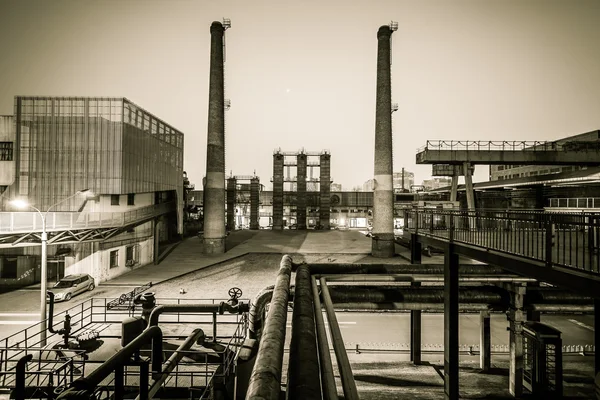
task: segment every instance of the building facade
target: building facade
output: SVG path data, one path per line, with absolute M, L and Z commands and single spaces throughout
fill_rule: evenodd
M 12 162 L 13 170 L 4 198 L 23 199 L 41 211 L 76 213 L 91 218 L 101 218 L 108 213 L 117 216 L 127 215 L 131 222 L 121 233 L 104 240 L 88 241 L 48 247 L 50 278 L 72 273 L 90 273 L 98 283 L 153 261 L 158 244 L 174 234 L 182 233 L 183 221 L 183 133 L 125 98 L 83 97 L 28 97 L 16 96 L 12 128 L 13 145 Z M 173 203 L 175 213 L 160 215 L 156 219 L 136 224 L 136 213 L 142 214 L 163 203 Z M 8 249 L 0 246 L 0 254 L 15 256 L 40 256 L 40 246 L 26 246 Z M 3 122 L 0 126 L 0 142 L 9 141 L 3 131 L 9 123 Z M 92 198 L 74 194 L 85 189 L 94 194 Z M 2 212 L 18 212 L 4 201 Z M 60 264 L 53 270 L 50 263 L 57 257 Z M 0 277 L 15 274 L 12 269 L 8 275 L 0 270 Z

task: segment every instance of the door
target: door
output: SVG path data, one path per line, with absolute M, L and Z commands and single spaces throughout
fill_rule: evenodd
M 86 290 L 85 289 L 86 278 L 84 277 L 77 279 L 77 286 L 76 293 L 80 293 Z

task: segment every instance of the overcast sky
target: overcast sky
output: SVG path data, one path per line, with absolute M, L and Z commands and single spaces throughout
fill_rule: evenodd
M 348 189 L 373 177 L 377 28 L 396 20 L 400 26 L 393 35 L 392 96 L 400 110 L 393 114 L 395 172 L 403 167 L 416 173 L 417 183 L 430 176 L 431 166 L 415 166 L 415 151 L 429 139 L 512 140 L 551 140 L 600 128 L 600 1 L 455 0 L 367 1 L 219 0 L 95 0 L 1 0 L 0 5 L 0 114 L 13 114 L 14 95 L 91 96 L 124 96 L 185 133 L 184 169 L 199 188 L 206 169 L 206 150 L 210 37 L 210 22 L 230 18 L 233 26 L 226 33 L 226 96 L 233 103 L 226 115 L 226 174 L 249 175 L 255 170 L 262 183 L 271 186 L 273 150 L 296 151 L 303 148 L 309 151 L 331 150 L 331 178 Z M 487 168 L 477 168 L 475 180 L 487 180 Z

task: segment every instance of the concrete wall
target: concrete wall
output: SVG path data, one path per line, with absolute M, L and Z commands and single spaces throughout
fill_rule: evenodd
M 87 273 L 94 277 L 96 284 L 107 281 L 132 270 L 153 262 L 153 239 L 151 238 L 136 244 L 139 246 L 139 262 L 133 268 L 126 266 L 126 247 L 132 244 L 125 245 L 103 250 L 99 250 L 81 260 L 77 261 L 73 264 L 65 267 L 65 275 L 80 273 Z M 118 251 L 118 266 L 114 268 L 110 268 L 110 253 L 113 251 Z

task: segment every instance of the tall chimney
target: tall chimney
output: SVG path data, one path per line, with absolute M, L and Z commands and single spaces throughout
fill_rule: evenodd
M 393 163 L 392 159 L 391 82 L 391 37 L 392 31 L 390 26 L 381 26 L 377 32 L 378 44 L 377 73 L 376 108 L 374 174 L 374 201 L 373 210 L 372 253 L 373 257 L 386 258 L 393 257 L 395 253 L 393 222 L 394 215 L 393 204 Z
M 211 39 L 208 122 L 206 183 L 205 188 L 203 249 L 205 254 L 217 254 L 225 252 L 225 159 L 224 145 L 225 141 L 224 132 L 224 69 L 223 48 L 224 26 L 219 22 L 213 22 L 210 29 Z

